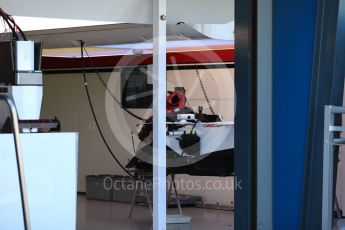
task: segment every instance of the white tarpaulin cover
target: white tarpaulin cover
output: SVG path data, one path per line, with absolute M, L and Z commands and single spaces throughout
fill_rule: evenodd
M 79 44 L 75 44 L 76 41 L 81 40 L 85 41 L 88 46 L 123 44 L 148 42 L 152 41 L 153 32 L 152 25 L 136 24 L 131 24 L 125 23 L 123 24 L 101 25 L 84 27 L 60 29 L 56 29 L 37 31 L 32 31 L 26 32 L 27 37 L 31 40 L 43 42 L 45 48 L 56 48 L 75 47 Z M 187 25 L 182 24 L 180 25 L 171 25 L 167 26 L 167 40 L 207 39 L 209 38 Z

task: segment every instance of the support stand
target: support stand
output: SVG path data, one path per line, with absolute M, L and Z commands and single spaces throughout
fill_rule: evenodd
M 169 201 L 171 197 L 172 189 L 174 189 L 174 194 L 175 194 L 178 212 L 180 214 L 172 215 L 167 215 L 167 224 L 187 224 L 191 222 L 191 217 L 183 215 L 181 203 L 179 198 L 175 181 L 175 175 L 171 173 L 171 183 L 169 189 L 167 204 L 167 206 L 169 205 Z M 151 214 L 153 214 L 152 205 L 149 193 L 147 186 L 146 177 L 145 175 L 141 175 L 140 178 L 143 178 L 144 182 L 144 188 L 146 196 L 147 201 L 151 212 Z M 135 186 L 135 190 L 133 194 L 130 212 L 129 213 L 129 219 L 132 219 L 134 208 L 136 204 L 136 200 L 137 190 L 138 192 L 137 186 Z

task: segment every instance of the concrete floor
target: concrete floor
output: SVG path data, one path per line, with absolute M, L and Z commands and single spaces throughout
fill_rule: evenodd
M 152 219 L 150 214 L 150 210 L 146 207 L 138 206 L 135 207 L 132 220 L 128 220 L 129 209 L 130 211 L 130 205 L 126 204 L 111 202 L 88 200 L 82 195 L 78 195 L 78 202 L 77 227 L 78 230 L 118 230 L 150 230 L 152 227 Z M 185 225 L 168 225 L 167 230 L 232 230 L 234 221 L 234 213 L 230 211 L 224 211 L 193 208 L 183 208 L 184 214 L 192 217 L 192 223 Z M 169 209 L 170 212 L 174 213 L 175 209 Z

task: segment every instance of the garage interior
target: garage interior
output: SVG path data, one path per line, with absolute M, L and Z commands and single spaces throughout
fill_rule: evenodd
M 215 229 L 281 230 L 290 229 L 345 229 L 344 211 L 345 207 L 344 113 L 345 39 L 345 0 L 328 1 L 324 0 L 289 1 L 277 0 L 220 0 L 216 2 L 208 0 L 133 0 L 128 2 L 105 0 L 101 3 L 62 0 L 58 2 L 34 0 L 1 0 L 0 5 L 0 117 L 0 180 L 3 184 L 0 194 L 0 229 L 29 230 L 52 229 L 137 229 L 170 230 Z

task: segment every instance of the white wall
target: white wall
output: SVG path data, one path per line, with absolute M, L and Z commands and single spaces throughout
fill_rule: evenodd
M 50 118 L 57 116 L 61 121 L 63 131 L 76 131 L 80 132 L 78 191 L 82 192 L 85 191 L 85 176 L 95 174 L 113 174 L 124 175 L 123 171 L 119 168 L 109 154 L 100 137 L 96 128 L 88 103 L 85 92 L 81 74 L 49 74 L 44 76 L 44 93 L 43 106 L 41 118 Z M 105 90 L 95 74 L 87 74 L 93 104 L 98 118 L 105 136 L 113 151 L 124 165 L 133 156 L 131 137 L 131 131 L 138 124 L 138 120 L 127 115 L 114 101 Z M 231 69 L 215 69 L 211 70 L 199 70 L 207 92 L 210 99 L 214 104 L 213 106 L 216 113 L 221 114 L 227 120 L 233 120 L 234 116 L 235 95 L 234 94 L 234 71 Z M 183 86 L 186 88 L 190 106 L 197 110 L 198 105 L 203 105 L 206 113 L 209 113 L 197 77 L 195 69 L 194 70 L 168 71 L 168 89 L 173 89 L 174 86 Z M 189 190 L 180 188 L 184 194 L 189 194 L 202 195 L 206 203 L 211 203 L 232 204 L 233 200 L 233 190 L 227 185 L 231 184 L 232 178 L 223 178 L 193 177 L 180 175 L 176 180 L 198 180 L 200 184 L 205 185 L 208 180 L 214 180 L 208 184 L 217 183 L 221 183 L 224 188 L 218 190 L 196 189 Z M 108 86 L 118 99 L 120 99 L 121 86 L 120 75 L 119 71 L 111 73 L 101 73 L 102 77 L 108 82 Z M 141 109 L 135 109 L 131 110 L 138 115 L 147 117 L 151 114 L 151 110 Z

